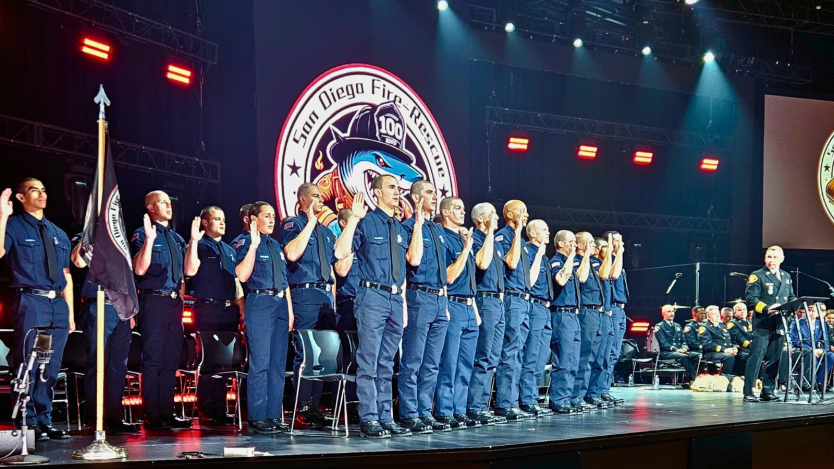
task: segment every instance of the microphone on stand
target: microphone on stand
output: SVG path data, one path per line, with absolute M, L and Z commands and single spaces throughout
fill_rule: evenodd
M 797 271 L 797 275 L 802 275 L 809 278 L 817 281 L 827 286 L 829 290 L 832 297 L 834 297 L 834 287 L 828 282 L 819 278 L 813 276 L 806 273 Z
M 52 336 L 50 334 L 38 333 L 36 337 L 36 342 L 32 352 L 37 352 L 37 360 L 39 364 L 40 382 L 46 382 L 48 378 L 46 375 L 46 366 L 50 361 L 51 356 L 53 352 L 51 349 Z
M 682 273 L 676 273 L 674 278 L 667 289 L 665 293 L 666 295 L 670 294 L 670 293 L 674 286 L 677 280 L 682 277 Z
M 744 278 L 747 279 L 749 276 L 746 274 L 738 272 L 731 272 L 730 271 L 729 276 Z

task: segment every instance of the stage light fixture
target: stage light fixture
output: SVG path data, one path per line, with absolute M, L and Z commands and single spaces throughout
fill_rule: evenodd
M 701 159 L 700 170 L 707 172 L 715 172 L 717 169 L 719 164 L 719 160 L 713 157 L 710 157 Z
M 439 11 L 443 11 L 447 9 L 448 7 L 448 2 L 445 0 L 439 0 L 437 3 L 437 7 Z
M 510 33 L 514 31 L 516 27 L 515 22 L 516 24 L 517 6 L 515 0 L 501 0 L 499 7 L 499 21 L 504 24 L 504 28 L 505 32 Z
M 645 333 L 648 331 L 650 323 L 645 320 L 634 320 L 631 325 L 630 332 L 635 333 Z
M 180 66 L 169 64 L 167 68 L 166 76 L 169 80 L 173 81 L 187 85 L 191 82 L 192 71 L 184 68 Z
M 710 63 L 714 61 L 715 60 L 715 56 L 713 52 L 709 51 L 708 51 L 704 54 L 703 59 L 705 63 Z
M 685 0 L 685 4 L 688 5 L 695 5 L 700 0 Z
M 641 51 L 642 53 L 642 55 L 647 56 L 651 54 L 652 52 L 652 50 L 650 46 L 644 46 Z
M 651 45 L 654 41 L 655 33 L 655 28 L 653 24 L 647 20 L 644 19 L 639 22 L 637 26 L 637 39 L 638 47 L 643 55 L 646 56 L 650 55 L 652 51 Z
M 638 150 L 634 152 L 633 158 L 633 162 L 638 165 L 646 166 L 650 164 L 652 161 L 653 156 L 653 152 L 644 150 Z
M 589 160 L 593 160 L 597 157 L 598 147 L 594 144 L 587 143 L 585 144 L 580 144 L 577 151 L 577 156 L 581 159 Z
M 578 38 L 573 41 L 573 44 L 575 48 L 579 48 L 583 46 L 583 40 L 579 38 Z
M 586 23 L 583 11 L 578 13 L 574 13 L 568 20 L 568 37 L 573 39 L 573 43 L 574 47 L 578 48 L 584 45 L 586 30 Z
M 525 152 L 528 150 L 529 142 L 529 138 L 525 136 L 517 135 L 511 135 L 508 140 L 507 147 L 508 150 L 516 152 Z
M 82 43 L 81 51 L 86 54 L 95 57 L 105 60 L 109 60 L 111 49 L 110 45 L 99 40 L 92 39 L 88 37 L 84 37 Z
M 515 30 L 515 26 L 513 22 L 511 21 L 507 21 L 504 27 L 504 28 L 507 33 L 510 33 L 514 31 Z

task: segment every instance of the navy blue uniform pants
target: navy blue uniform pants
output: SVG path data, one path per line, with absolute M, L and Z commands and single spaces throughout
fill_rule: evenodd
M 572 397 L 571 401 L 575 403 L 583 401 L 589 389 L 591 374 L 591 365 L 596 359 L 599 350 L 599 346 L 602 337 L 600 333 L 601 325 L 601 318 L 604 314 L 596 309 L 588 308 L 581 308 L 578 315 L 580 323 L 581 339 L 579 359 Z
M 247 384 L 247 408 L 249 421 L 261 421 L 269 418 L 280 419 L 283 413 L 282 408 L 285 381 L 287 353 L 289 338 L 289 328 L 288 305 L 286 298 L 253 293 L 249 293 L 246 298 L 245 309 L 245 317 L 246 335 L 249 346 L 249 370 Z
M 121 422 L 123 414 L 122 399 L 124 395 L 125 378 L 132 334 L 129 320 L 121 320 L 112 304 L 105 304 L 104 379 L 104 421 L 109 422 Z M 85 364 L 84 386 L 86 402 L 85 406 L 86 420 L 91 423 L 95 422 L 96 414 L 96 399 L 97 381 L 96 377 L 97 351 L 97 308 L 95 303 L 86 303 L 81 306 L 78 324 L 81 328 L 87 340 L 87 360 Z
M 613 372 L 621 354 L 622 345 L 626 329 L 626 316 L 624 310 L 614 304 L 611 317 L 612 323 L 611 333 L 613 334 L 613 340 L 611 341 L 608 353 L 608 360 L 607 369 L 602 384 L 603 384 L 602 393 L 609 393 L 613 379 Z
M 239 328 L 240 316 L 239 307 L 233 303 L 228 307 L 197 302 L 194 306 L 194 327 L 197 332 L 237 332 Z M 197 400 L 201 416 L 208 418 L 219 418 L 226 415 L 226 379 L 212 379 L 210 374 L 200 376 L 197 391 Z
M 473 369 L 469 385 L 469 393 L 467 401 L 468 412 L 478 412 L 487 410 L 492 387 L 492 383 L 496 367 L 500 358 L 504 334 L 504 309 L 503 302 L 500 298 L 476 297 L 476 304 L 482 320 L 479 330 L 478 338 L 475 351 Z
M 293 330 L 305 329 L 328 330 L 335 330 L 338 322 L 338 317 L 335 310 L 332 293 L 313 288 L 295 288 L 291 290 L 294 318 Z M 300 403 L 307 403 L 313 401 L 317 403 L 321 396 L 323 383 L 319 381 L 304 380 L 299 383 L 298 374 L 303 358 L 303 346 L 300 337 L 294 332 L 292 336 L 295 351 L 293 379 L 295 386 L 301 386 L 298 395 Z
M 359 343 L 357 353 L 357 394 L 360 402 L 359 409 L 361 422 L 376 421 L 384 422 L 393 420 L 392 407 L 392 390 L 393 360 L 403 335 L 403 301 L 401 295 L 363 287 L 360 287 L 354 305 L 359 337 Z
M 343 348 L 343 363 L 349 363 L 351 360 L 351 353 L 345 332 L 349 331 L 353 332 L 357 332 L 357 325 L 354 313 L 354 305 L 355 297 L 349 296 L 337 295 L 336 302 L 336 309 L 338 317 L 337 329 L 340 333 L 340 337 Z M 356 386 L 356 382 L 348 382 L 346 385 L 346 397 L 348 401 L 357 401 Z M 351 366 L 356 367 L 355 362 Z
M 501 357 L 496 372 L 496 380 L 497 390 L 495 408 L 512 408 L 517 407 L 519 400 L 519 385 L 523 348 L 530 330 L 529 318 L 530 310 L 530 302 L 514 296 L 507 296 L 504 301 L 505 307 L 505 326 Z
M 448 299 L 444 296 L 439 296 L 416 290 L 406 290 L 406 298 L 408 309 L 408 326 L 403 330 L 402 349 L 398 378 L 399 414 L 401 419 L 430 416 L 432 412 L 432 404 L 437 384 L 439 363 L 449 323 L 446 317 Z
M 174 402 L 176 371 L 181 359 L 184 338 L 182 320 L 183 301 L 180 297 L 176 299 L 148 294 L 139 295 L 139 321 L 143 346 L 141 369 L 142 377 L 142 394 L 144 414 L 152 420 L 169 419 L 174 416 Z
M 520 405 L 532 405 L 537 404 L 539 392 L 539 382 L 542 376 L 544 363 L 547 355 L 547 348 L 543 346 L 544 336 L 551 333 L 545 331 L 545 327 L 550 321 L 550 313 L 548 307 L 532 302 L 529 317 L 529 331 L 522 355 L 522 368 L 520 378 Z M 537 368 L 542 361 L 542 369 Z M 547 336 L 548 344 L 551 338 Z M 540 355 L 544 356 L 540 360 Z
M 610 362 L 610 350 L 615 340 L 613 320 L 613 314 L 600 313 L 600 320 L 599 334 L 600 338 L 599 347 L 591 364 L 591 371 L 588 388 L 587 396 L 590 397 L 598 398 L 609 389 L 609 384 L 605 381 L 609 378 L 608 369 Z
M 442 351 L 435 400 L 434 414 L 438 416 L 449 416 L 466 413 L 470 379 L 472 372 L 479 331 L 474 306 L 453 302 L 449 302 L 450 319 Z
M 12 352 L 12 374 L 16 375 L 20 364 L 26 364 L 31 353 L 36 333 L 27 334 L 31 328 L 38 326 L 52 326 L 56 328 L 51 331 L 53 352 L 45 370 L 46 382 L 41 381 L 37 365 L 30 376 L 30 400 L 27 405 L 27 425 L 32 426 L 36 423 L 40 424 L 51 425 L 52 402 L 54 395 L 54 389 L 61 363 L 69 329 L 69 313 L 67 303 L 60 297 L 52 299 L 27 293 L 17 293 L 12 308 L 12 322 L 14 330 L 14 342 Z
M 570 312 L 555 312 L 550 314 L 553 332 L 550 347 L 552 354 L 552 361 L 551 384 L 549 392 L 550 406 L 566 405 L 570 403 L 575 383 L 579 360 L 581 341 L 581 330 L 580 321 L 576 313 Z

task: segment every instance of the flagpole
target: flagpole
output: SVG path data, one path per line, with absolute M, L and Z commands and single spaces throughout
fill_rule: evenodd
M 105 340 L 104 336 L 105 326 L 105 293 L 99 285 L 96 296 L 97 325 L 96 340 L 96 417 L 95 440 L 87 447 L 74 451 L 72 455 L 73 459 L 94 460 L 106 460 L 127 458 L 127 452 L 125 448 L 111 445 L 107 442 L 103 424 L 104 400 L 104 358 Z M 102 84 L 94 101 L 99 107 L 98 130 L 98 156 L 95 187 L 97 188 L 96 199 L 96 214 L 100 217 L 103 195 L 103 183 L 106 149 L 106 131 L 105 106 L 109 106 L 110 102 L 105 93 Z

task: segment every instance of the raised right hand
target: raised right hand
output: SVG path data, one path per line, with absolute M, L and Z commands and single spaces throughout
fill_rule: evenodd
M 153 241 L 157 237 L 157 233 L 156 226 L 153 225 L 148 214 L 143 215 L 143 225 L 145 234 L 148 241 Z
M 258 246 L 261 240 L 261 236 L 258 230 L 257 221 L 253 220 L 250 223 L 250 234 L 252 246 Z
M 515 229 L 516 232 L 516 236 L 520 234 L 523 227 L 523 222 L 524 216 L 526 212 L 526 208 L 521 207 L 523 208 L 520 208 L 516 219 L 517 225 Z
M 12 192 L 10 188 L 6 188 L 0 195 L 0 216 L 4 216 L 7 217 L 12 215 L 13 211 L 13 204 L 10 199 Z
M 352 208 L 352 216 L 358 219 L 364 218 L 367 213 L 367 208 L 364 202 L 364 194 L 360 193 L 354 197 Z

